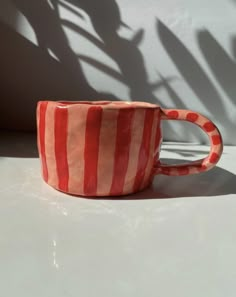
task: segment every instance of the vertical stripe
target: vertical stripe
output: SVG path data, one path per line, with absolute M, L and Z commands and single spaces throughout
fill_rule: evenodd
M 141 187 L 142 182 L 144 177 L 146 167 L 148 162 L 149 156 L 149 150 L 151 138 L 152 127 L 154 116 L 154 109 L 148 109 L 146 110 L 145 119 L 143 132 L 142 143 L 139 153 L 139 159 L 136 177 L 135 176 L 134 189 L 133 187 L 134 192 L 137 192 Z
M 97 171 L 98 163 L 99 143 L 99 139 L 101 123 L 102 115 L 102 110 L 101 106 L 91 106 L 88 110 L 86 126 L 85 141 L 84 158 L 85 162 L 84 167 L 84 194 L 88 196 L 92 196 L 96 195 L 97 187 Z
M 159 161 L 160 155 L 161 145 L 162 141 L 162 137 L 161 122 L 161 113 L 159 108 L 158 110 L 158 114 L 159 120 L 157 124 L 156 136 L 155 143 L 155 147 L 153 163 L 153 168 L 158 166 L 157 165 L 161 162 Z
M 160 109 L 158 109 L 158 115 L 159 121 L 158 119 L 156 134 L 155 145 L 154 160 L 155 158 L 154 162 L 157 162 L 155 161 L 159 160 L 159 155 L 161 147 L 162 138 L 161 123 L 161 118 Z
M 45 152 L 45 119 L 48 102 L 41 102 L 39 106 L 39 142 L 40 146 L 39 147 L 39 151 L 41 158 L 41 163 L 43 178 L 47 183 L 48 179 L 48 175 L 47 162 Z
M 55 121 L 54 120 L 55 110 L 56 106 L 54 102 L 49 102 L 47 108 L 45 123 L 46 128 L 45 131 L 45 153 L 47 162 L 48 174 L 48 183 L 52 186 L 57 188 L 58 186 L 58 178 L 56 165 L 55 152 L 55 136 L 54 125 Z
M 110 195 L 119 195 L 123 193 L 123 189 L 126 175 L 128 167 L 129 155 L 131 139 L 131 127 L 135 109 L 133 108 L 129 108 L 127 109 L 120 109 L 117 120 L 117 132 L 116 139 L 115 160 L 112 183 L 110 191 Z
M 67 158 L 67 137 L 68 115 L 68 110 L 67 106 L 65 107 L 61 106 L 57 106 L 55 110 L 55 125 L 54 129 L 55 137 L 55 151 L 56 163 L 58 178 L 58 188 L 59 190 L 67 192 L 68 190 L 68 182 L 69 176 Z
M 100 135 L 99 151 L 98 164 L 98 170 L 97 191 L 97 195 L 102 196 L 107 196 L 109 195 L 112 182 L 114 167 L 114 161 L 116 141 L 117 120 L 118 114 L 118 109 L 104 109 L 103 111 L 101 128 Z
M 159 123 L 160 119 L 158 114 L 158 110 L 155 110 L 154 114 L 154 118 L 152 126 L 152 127 L 149 128 L 152 129 L 151 133 L 151 137 L 149 150 L 149 154 L 148 161 L 145 172 L 144 177 L 141 188 L 145 188 L 148 185 L 152 178 L 152 173 L 154 164 L 155 156 L 155 146 L 157 138 L 159 135 L 158 131 Z
M 145 113 L 145 109 L 135 109 L 134 117 L 133 120 L 131 128 L 131 139 L 130 150 L 131 154 L 129 159 L 128 161 L 128 165 L 123 192 L 125 194 L 131 193 L 133 190 L 134 183 L 138 165 L 140 147 L 142 142 L 142 138 L 144 125 Z
M 69 192 L 73 194 L 79 194 L 84 195 L 84 158 L 85 136 L 86 124 L 88 108 L 87 106 L 75 105 L 72 108 L 68 107 L 68 128 L 67 149 L 67 153 L 69 172 Z

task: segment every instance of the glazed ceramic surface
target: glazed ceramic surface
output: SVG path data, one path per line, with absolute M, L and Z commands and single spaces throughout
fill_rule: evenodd
M 49 185 L 61 191 L 72 194 L 86 196 L 111 196 L 124 195 L 137 192 L 144 189 L 152 183 L 153 178 L 156 174 L 175 175 L 185 175 L 199 173 L 210 169 L 215 166 L 221 156 L 223 147 L 220 133 L 214 124 L 208 119 L 196 112 L 185 110 L 163 109 L 156 105 L 143 102 L 105 101 L 60 102 L 46 101 L 39 101 L 37 109 L 38 144 L 43 178 Z M 208 156 L 204 159 L 181 165 L 172 165 L 160 164 L 159 155 L 162 138 L 160 120 L 182 120 L 192 122 L 199 126 L 208 134 L 211 144 L 211 150 Z

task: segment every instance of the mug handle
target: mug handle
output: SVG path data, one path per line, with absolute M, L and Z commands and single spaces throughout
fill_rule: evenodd
M 154 174 L 161 174 L 173 176 L 194 174 L 202 172 L 207 171 L 214 167 L 219 160 L 222 154 L 223 150 L 223 144 L 221 135 L 218 129 L 213 122 L 208 119 L 200 114 L 196 112 L 190 110 L 172 109 L 161 109 L 161 120 L 176 120 L 187 121 L 195 124 L 201 128 L 209 137 L 211 146 L 209 155 L 202 159 L 178 165 L 172 165 L 164 164 L 159 161 L 154 167 Z

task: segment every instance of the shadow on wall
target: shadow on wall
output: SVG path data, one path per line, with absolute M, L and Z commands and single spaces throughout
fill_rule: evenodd
M 37 138 L 36 133 L 29 132 L 7 131 L 1 131 L 0 129 L 0 137 L 1 141 L 0 150 L 0 158 L 2 157 L 19 158 L 38 158 L 39 156 L 37 146 Z
M 82 100 L 86 99 L 95 100 L 99 99 L 110 100 L 117 100 L 113 94 L 100 94 L 90 86 L 83 73 L 79 60 L 83 60 L 126 84 L 130 90 L 130 98 L 136 100 L 147 100 L 157 104 L 157 98 L 153 95 L 153 91 L 162 85 L 161 81 L 149 84 L 143 58 L 138 46 L 142 41 L 144 32 L 141 28 L 130 41 L 118 35 L 117 31 L 120 26 L 126 26 L 122 21 L 117 3 L 113 0 L 103 0 L 95 2 L 91 0 L 70 0 L 63 2 L 56 0 L 51 0 L 52 6 L 45 0 L 32 1 L 24 0 L 12 0 L 17 9 L 25 16 L 33 29 L 38 43 L 38 47 L 2 23 L 0 25 L 0 34 L 5 37 L 6 42 L 1 46 L 0 53 L 1 72 L 0 76 L 3 86 L 1 97 L 5 99 L 2 105 L 3 115 L 0 120 L 0 127 L 4 128 L 22 130 L 35 130 L 35 114 L 36 102 L 43 99 L 58 100 Z M 66 36 L 61 25 L 67 26 L 97 45 L 115 61 L 120 69 L 120 73 L 93 59 L 84 55 L 77 56 L 70 47 Z M 90 18 L 93 26 L 102 41 L 78 26 L 68 21 L 61 20 L 58 11 L 58 4 L 63 5 L 82 18 L 84 17 L 80 13 L 67 3 L 72 4 L 76 7 L 84 10 Z M 57 58 L 58 61 L 51 57 L 48 52 L 49 48 Z
M 231 58 L 211 34 L 208 30 L 197 31 L 197 37 L 200 48 L 209 66 L 217 81 L 220 85 L 231 101 L 236 107 L 236 61 Z M 235 54 L 235 46 L 236 37 L 234 37 L 233 42 L 233 48 Z
M 4 100 L 1 107 L 2 113 L 0 120 L 0 127 L 4 128 L 22 130 L 35 130 L 35 114 L 36 102 L 43 99 L 58 100 L 102 100 L 119 100 L 112 94 L 97 92 L 88 82 L 83 72 L 80 61 L 83 61 L 126 85 L 130 89 L 130 100 L 145 101 L 156 103 L 161 103 L 154 93 L 160 87 L 164 88 L 175 106 L 179 108 L 185 108 L 184 103 L 171 85 L 172 77 L 166 78 L 157 72 L 157 81 L 149 82 L 143 56 L 139 48 L 144 38 L 144 30 L 140 28 L 129 41 L 118 34 L 118 30 L 122 25 L 131 30 L 121 19 L 119 8 L 115 0 L 102 0 L 98 1 L 86 0 L 50 0 L 51 5 L 47 0 L 30 1 L 26 0 L 11 0 L 14 5 L 26 18 L 34 30 L 38 45 L 37 47 L 6 25 L 0 22 L 0 33 L 5 40 L 0 49 L 0 77 L 2 84 L 1 96 Z M 194 57 L 182 43 L 161 21 L 157 20 L 157 33 L 164 47 L 182 76 L 201 102 L 211 114 L 222 120 L 226 127 L 233 127 L 227 114 L 221 97 L 205 72 Z M 232 77 L 235 73 L 235 66 L 215 42 L 204 33 L 199 33 L 199 42 L 205 56 L 216 77 L 231 99 L 235 104 L 234 97 L 235 90 Z M 85 54 L 76 55 L 70 47 L 62 26 L 69 28 L 95 45 L 110 57 L 119 66 L 119 72 Z M 84 15 L 81 11 L 87 14 L 99 38 L 91 34 L 81 27 L 68 20 L 61 19 L 59 13 L 59 6 L 62 6 L 84 20 Z M 219 59 L 224 58 L 216 67 L 210 55 L 210 50 L 217 51 Z M 48 50 L 52 51 L 59 61 L 50 56 Z M 186 129 L 184 133 L 192 134 L 191 130 Z M 230 74 L 225 75 L 227 66 Z M 224 76 L 219 70 L 224 70 Z M 168 130 L 172 127 L 168 124 Z
M 223 98 L 220 95 L 212 82 L 196 59 L 176 35 L 159 20 L 157 20 L 157 29 L 158 35 L 167 53 L 188 85 L 205 107 L 207 111 L 215 117 L 219 119 L 225 128 L 222 132 L 227 132 L 229 135 L 234 133 L 236 125 L 229 116 L 229 112 L 226 110 Z M 236 85 L 235 81 L 236 73 L 236 64 L 210 33 L 209 31 L 205 30 L 197 32 L 197 39 L 201 50 L 211 70 L 217 81 L 233 105 L 236 106 Z M 234 54 L 235 53 L 236 43 L 236 37 L 233 41 Z
M 227 128 L 225 129 L 228 135 L 235 135 L 236 122 L 235 121 L 236 95 L 236 57 L 235 53 L 236 49 L 236 35 L 232 40 L 232 46 L 234 58 L 231 58 L 228 54 L 208 30 L 199 30 L 197 33 L 197 38 L 200 49 L 211 71 L 219 85 L 222 89 L 231 103 L 232 109 L 226 113 L 222 113 L 222 115 L 220 118 L 222 123 L 226 125 Z M 221 107 L 217 105 L 218 109 Z M 219 109 L 221 112 L 223 110 Z M 234 144 L 234 138 L 233 141 Z
M 99 39 L 85 31 L 83 28 L 67 20 L 61 20 L 61 23 L 73 30 L 78 34 L 82 35 L 99 48 L 115 62 L 119 68 L 120 72 L 117 72 L 98 61 L 86 55 L 78 55 L 78 58 L 93 66 L 125 84 L 129 88 L 130 94 L 130 99 L 136 101 L 143 101 L 147 100 L 152 103 L 159 103 L 158 97 L 154 96 L 153 91 L 163 86 L 165 82 L 162 79 L 152 83 L 148 81 L 148 77 L 145 66 L 144 59 L 140 50 L 139 49 L 144 37 L 144 30 L 140 29 L 134 33 L 132 38 L 129 40 L 122 37 L 118 34 L 118 31 L 121 26 L 125 27 L 131 30 L 129 26 L 122 21 L 119 8 L 117 2 L 114 0 L 102 0 L 98 1 L 86 0 L 67 0 L 67 2 L 84 11 L 89 17 L 95 31 L 101 39 Z M 55 5 L 62 4 L 62 1 L 54 0 Z M 174 78 L 164 78 L 168 82 Z
M 1 44 L 0 55 L 1 70 L 0 76 L 3 87 L 1 95 L 4 100 L 1 107 L 2 113 L 0 121 L 0 126 L 4 128 L 13 129 L 20 129 L 31 130 L 35 128 L 35 116 L 36 102 L 41 99 L 53 98 L 66 100 L 68 97 L 74 99 L 86 96 L 97 96 L 96 92 L 88 84 L 83 74 L 80 66 L 75 55 L 68 45 L 68 42 L 64 32 L 59 24 L 59 20 L 56 14 L 50 6 L 47 1 L 12 0 L 17 8 L 27 19 L 31 25 L 35 33 L 39 47 L 36 46 L 7 26 L 1 23 L 0 26 L 0 35 L 4 37 L 5 42 Z M 59 63 L 49 55 L 47 49 L 51 49 L 61 62 Z

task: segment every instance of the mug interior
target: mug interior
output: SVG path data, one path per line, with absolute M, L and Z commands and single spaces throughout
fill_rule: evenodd
M 75 105 L 94 105 L 101 106 L 109 108 L 125 108 L 129 107 L 142 108 L 156 108 L 159 106 L 151 103 L 135 101 L 59 101 L 57 102 L 66 106 Z

